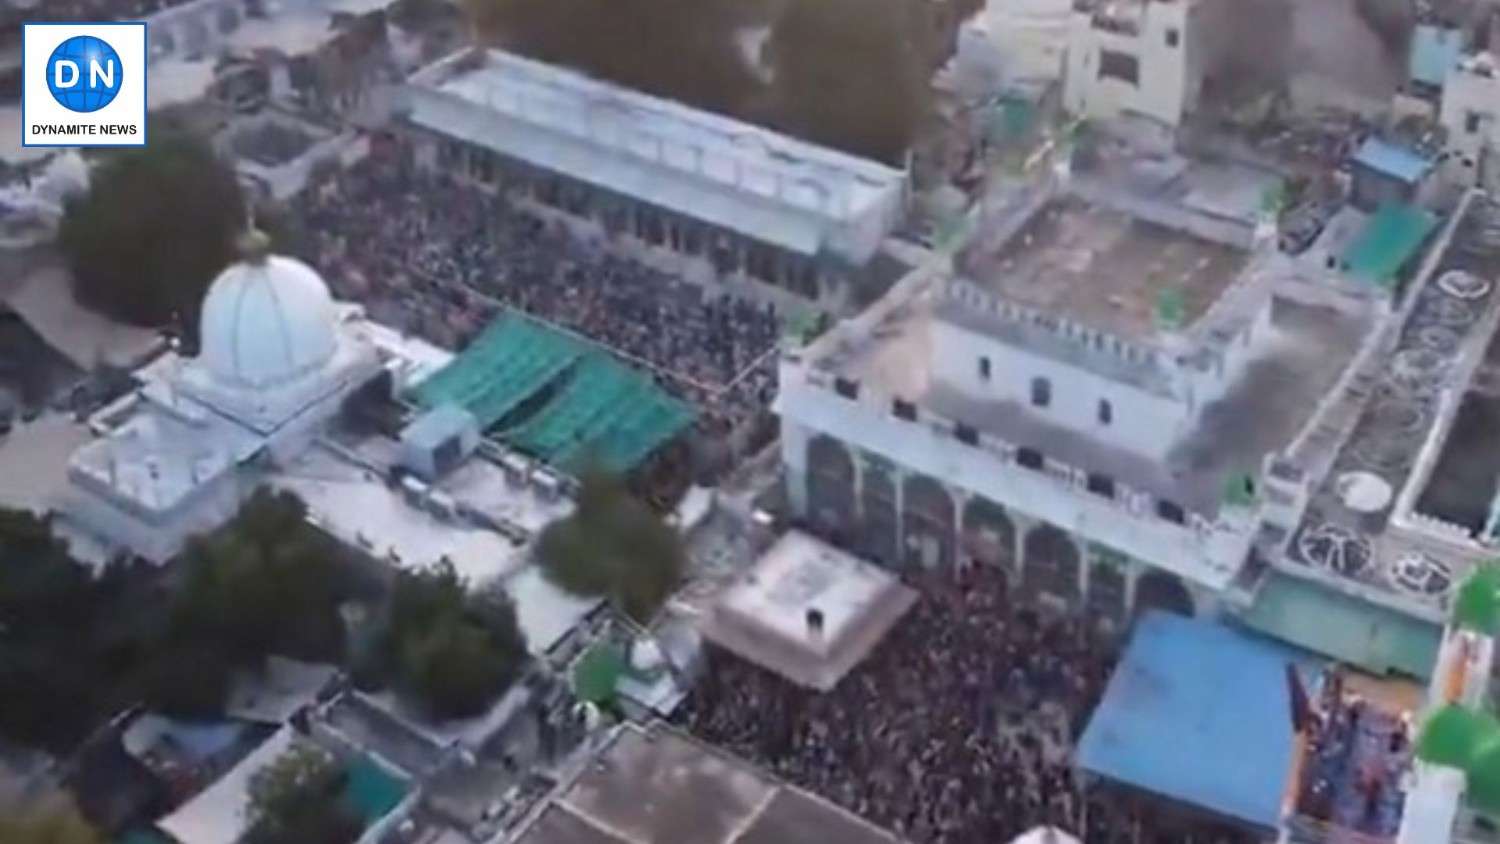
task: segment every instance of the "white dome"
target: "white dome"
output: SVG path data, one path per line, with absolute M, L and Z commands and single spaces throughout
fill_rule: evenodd
M 328 289 L 315 270 L 296 260 L 279 255 L 232 264 L 213 282 L 203 304 L 200 327 L 201 347 L 200 361 L 222 387 L 262 389 L 287 384 L 323 369 L 335 355 L 337 314 Z

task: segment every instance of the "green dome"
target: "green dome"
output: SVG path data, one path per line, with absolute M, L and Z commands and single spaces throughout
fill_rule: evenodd
M 1493 724 L 1486 724 L 1487 719 L 1458 705 L 1448 704 L 1428 718 L 1421 731 L 1417 745 L 1417 753 L 1420 759 L 1428 763 L 1466 769 L 1478 743 L 1483 739 L 1496 735 Z
M 1459 589 L 1454 604 L 1452 616 L 1453 623 L 1461 628 L 1492 636 L 1500 625 L 1500 571 L 1492 564 L 1478 569 L 1466 579 Z
M 1467 799 L 1470 804 L 1484 811 L 1493 813 L 1500 809 L 1500 733 L 1491 733 L 1474 752 L 1467 770 Z

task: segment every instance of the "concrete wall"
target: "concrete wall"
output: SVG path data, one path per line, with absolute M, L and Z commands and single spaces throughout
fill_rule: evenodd
M 1013 401 L 1059 425 L 1147 456 L 1161 457 L 1192 421 L 1192 409 L 1185 403 L 1129 385 L 943 321 L 934 321 L 931 327 L 933 347 L 933 376 L 980 401 Z M 1050 401 L 1046 409 L 1032 405 L 1032 381 L 1038 377 L 1050 383 Z M 1100 401 L 1109 401 L 1111 421 L 1107 424 L 1100 421 Z M 981 376 L 979 359 L 989 358 L 990 378 Z
M 1439 119 L 1446 131 L 1448 140 L 1447 150 L 1460 160 L 1446 171 L 1451 175 L 1462 175 L 1461 184 L 1500 189 L 1500 114 L 1500 68 L 1489 76 L 1463 69 L 1455 69 L 1450 72 L 1444 87 Z M 1477 131 L 1469 132 L 1468 119 L 1471 114 L 1479 117 Z
M 1188 45 L 1193 39 L 1191 2 L 1144 4 L 1136 35 L 1097 27 L 1090 13 L 1075 12 L 1070 29 L 1063 102 L 1068 111 L 1093 118 L 1111 119 L 1129 111 L 1175 127 L 1194 106 L 1202 83 L 1200 76 L 1203 60 L 1190 57 Z M 1101 56 L 1105 50 L 1135 56 L 1139 69 L 1137 85 L 1112 77 L 1100 77 Z M 1175 45 L 1169 43 L 1169 32 L 1176 32 Z

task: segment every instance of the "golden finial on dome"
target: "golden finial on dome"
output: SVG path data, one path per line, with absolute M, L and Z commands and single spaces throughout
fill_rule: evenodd
M 251 228 L 244 233 L 239 239 L 238 244 L 239 253 L 242 261 L 249 264 L 263 264 L 269 254 L 271 247 L 271 238 L 259 229 Z

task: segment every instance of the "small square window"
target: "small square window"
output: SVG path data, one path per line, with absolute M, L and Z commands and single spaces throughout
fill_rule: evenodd
M 1166 29 L 1165 38 L 1166 45 L 1170 48 L 1175 48 L 1179 46 L 1180 40 L 1180 33 L 1178 29 L 1174 28 Z
M 1475 134 L 1480 131 L 1482 116 L 1479 112 L 1467 111 L 1465 114 L 1465 131 L 1470 134 Z
M 1045 378 L 1034 378 L 1031 383 L 1031 405 L 1044 408 L 1050 406 L 1051 394 L 1051 385 L 1049 380 Z
M 990 359 L 987 357 L 980 357 L 978 360 L 978 372 L 981 379 L 986 381 L 990 380 L 992 372 Z
M 1098 404 L 1098 409 L 1097 414 L 1099 423 L 1106 426 L 1112 424 L 1113 418 L 1112 403 L 1107 400 L 1100 400 Z

